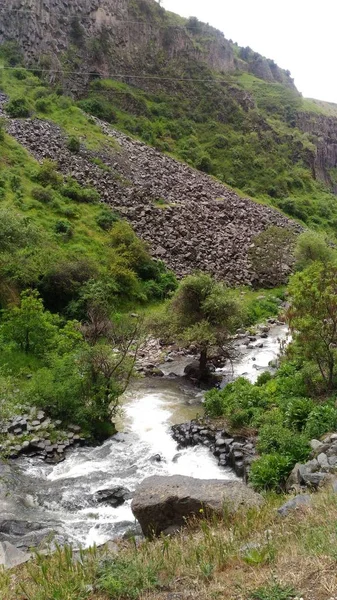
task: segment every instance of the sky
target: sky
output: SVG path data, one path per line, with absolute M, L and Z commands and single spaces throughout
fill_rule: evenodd
M 250 46 L 253 50 L 274 61 L 281 67 L 290 71 L 296 86 L 303 96 L 337 103 L 337 81 L 336 77 L 337 57 L 337 0 L 318 0 L 314 4 L 313 0 L 162 0 L 163 7 L 184 17 L 193 16 L 221 30 L 227 39 L 231 39 L 242 47 Z

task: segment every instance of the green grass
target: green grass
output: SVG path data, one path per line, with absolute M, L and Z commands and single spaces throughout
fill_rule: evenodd
M 337 586 L 336 555 L 332 548 L 336 546 L 337 501 L 335 495 L 326 490 L 313 496 L 312 506 L 297 510 L 284 519 L 279 516 L 276 510 L 287 498 L 268 494 L 261 509 L 243 509 L 237 514 L 207 521 L 191 521 L 181 533 L 171 537 L 163 537 L 152 542 L 146 541 L 137 546 L 133 540 L 117 544 L 118 553 L 112 553 L 106 548 L 82 552 L 76 561 L 70 548 L 58 550 L 51 556 L 37 555 L 31 564 L 21 566 L 10 573 L 0 570 L 0 597 L 7 600 L 125 600 L 161 600 L 168 595 L 187 594 L 192 600 L 204 600 L 226 598 L 238 600 L 292 600 L 296 598 L 329 600 Z M 246 561 L 249 555 L 258 558 Z

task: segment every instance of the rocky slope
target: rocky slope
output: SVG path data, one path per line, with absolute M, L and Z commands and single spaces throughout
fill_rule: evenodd
M 300 227 L 273 209 L 238 196 L 235 192 L 210 177 L 183 164 L 111 128 L 107 124 L 97 121 L 108 138 L 112 138 L 116 144 L 116 149 L 98 153 L 82 148 L 80 154 L 73 154 L 67 148 L 67 141 L 61 129 L 53 123 L 36 119 L 11 119 L 8 123 L 8 132 L 34 155 L 39 160 L 49 158 L 57 161 L 61 172 L 72 176 L 82 184 L 94 186 L 99 192 L 101 199 L 126 218 L 132 225 L 139 236 L 149 243 L 154 256 L 161 259 L 180 276 L 199 270 L 209 272 L 232 284 L 249 284 L 256 278 L 249 261 L 248 252 L 254 237 L 270 225 L 293 228 L 299 232 Z M 5 102 L 5 96 L 0 96 L 0 114 Z M 98 158 L 101 162 L 99 166 L 91 161 Z

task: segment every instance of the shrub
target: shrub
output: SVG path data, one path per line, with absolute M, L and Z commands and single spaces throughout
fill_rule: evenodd
M 115 222 L 119 220 L 119 219 L 118 215 L 111 210 L 107 208 L 103 208 L 100 212 L 96 217 L 96 222 L 98 226 L 102 229 L 106 231 L 110 230 L 112 226 Z
M 323 235 L 310 231 L 306 231 L 299 236 L 295 249 L 296 266 L 300 269 L 306 269 L 313 261 L 318 261 L 324 264 L 330 261 L 334 258 L 334 252 L 330 246 L 327 243 Z
M 277 453 L 290 459 L 293 463 L 298 462 L 302 462 L 307 459 L 310 452 L 310 448 L 308 444 L 308 439 L 306 436 L 299 434 L 294 435 L 294 431 L 283 426 L 278 423 L 261 426 L 259 433 L 257 448 L 260 453 L 265 454 L 270 454 Z
M 5 120 L 4 118 L 0 118 L 0 143 L 5 141 Z
M 73 136 L 69 138 L 67 145 L 68 150 L 73 153 L 79 153 L 80 149 L 80 141 L 77 137 Z
M 51 107 L 50 101 L 44 98 L 38 98 L 35 103 L 35 107 L 38 112 L 47 113 L 50 111 Z
M 289 457 L 274 453 L 275 454 L 268 454 L 261 457 L 252 463 L 249 477 L 249 481 L 253 486 L 255 490 L 260 491 L 269 489 L 278 491 L 283 488 L 285 482 L 291 470 L 293 464 Z
M 202 156 L 197 160 L 195 165 L 197 169 L 203 172 L 208 174 L 212 173 L 213 169 L 213 164 L 211 159 L 210 156 L 206 154 Z
M 117 121 L 116 114 L 109 103 L 98 99 L 86 99 L 88 100 L 83 100 L 78 103 L 79 107 L 83 109 L 86 112 L 97 117 L 98 118 L 108 122 L 113 123 Z
M 71 237 L 73 233 L 73 229 L 71 223 L 67 220 L 58 220 L 55 224 L 55 232 L 59 234 L 64 234 L 66 238 L 70 238 Z
M 99 193 L 95 189 L 87 187 L 83 187 L 74 180 L 68 180 L 66 184 L 62 187 L 61 191 L 62 195 L 71 199 L 78 202 L 87 203 L 98 203 L 100 198 Z
M 61 262 L 53 265 L 49 271 L 43 277 L 39 285 L 40 292 L 45 301 L 45 305 L 52 311 L 62 312 L 71 301 L 77 300 L 82 286 L 86 282 L 96 276 L 97 272 L 95 266 L 85 259 L 82 260 Z
M 28 118 L 31 114 L 31 109 L 26 99 L 24 98 L 18 98 L 10 101 L 6 106 L 6 111 L 10 117 L 15 118 Z
M 326 404 L 324 405 L 318 406 L 312 410 L 308 417 L 305 428 L 305 433 L 311 440 L 312 438 L 319 439 L 323 435 L 328 432 L 335 431 L 337 427 L 337 409 L 334 405 L 330 404 Z
M 52 190 L 45 188 L 35 187 L 37 188 L 33 188 L 31 194 L 34 199 L 44 203 L 48 203 L 52 201 L 53 197 L 53 193 Z
M 49 159 L 45 159 L 41 165 L 39 166 L 38 170 L 32 178 L 39 183 L 44 186 L 50 185 L 54 186 L 58 186 L 62 182 L 63 178 L 57 171 L 58 163 Z
M 288 427 L 291 427 L 299 431 L 303 430 L 306 424 L 308 418 L 310 414 L 315 407 L 315 404 L 312 399 L 308 398 L 294 398 L 289 401 L 286 407 L 285 412 L 285 421 Z

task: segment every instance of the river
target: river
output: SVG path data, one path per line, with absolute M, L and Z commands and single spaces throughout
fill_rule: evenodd
M 22 476 L 19 502 L 7 504 L 6 517 L 14 519 L 20 518 L 56 530 L 59 543 L 69 542 L 86 547 L 95 544 L 101 544 L 135 528 L 135 522 L 131 510 L 131 500 L 117 508 L 95 502 L 94 495 L 97 491 L 120 485 L 133 491 L 139 482 L 149 475 L 158 474 L 180 474 L 203 478 L 232 479 L 236 477 L 231 470 L 219 467 L 216 460 L 206 447 L 190 447 L 179 451 L 170 434 L 171 425 L 190 420 L 203 412 L 203 393 L 185 381 L 181 376 L 185 365 L 191 360 L 184 358 L 162 366 L 167 378 L 134 379 L 124 398 L 119 427 L 121 432 L 98 447 L 86 447 L 70 452 L 65 461 L 55 466 L 49 465 L 34 458 L 23 458 L 15 462 Z M 287 331 L 286 326 L 276 325 L 271 328 L 267 339 L 259 339 L 249 348 L 240 346 L 241 357 L 234 362 L 233 368 L 222 370 L 226 379 L 244 375 L 254 382 L 262 371 L 268 369 L 268 363 L 277 358 L 281 340 L 286 339 Z M 176 373 L 176 377 L 168 376 L 171 372 Z M 257 348 L 262 342 L 264 348 Z

